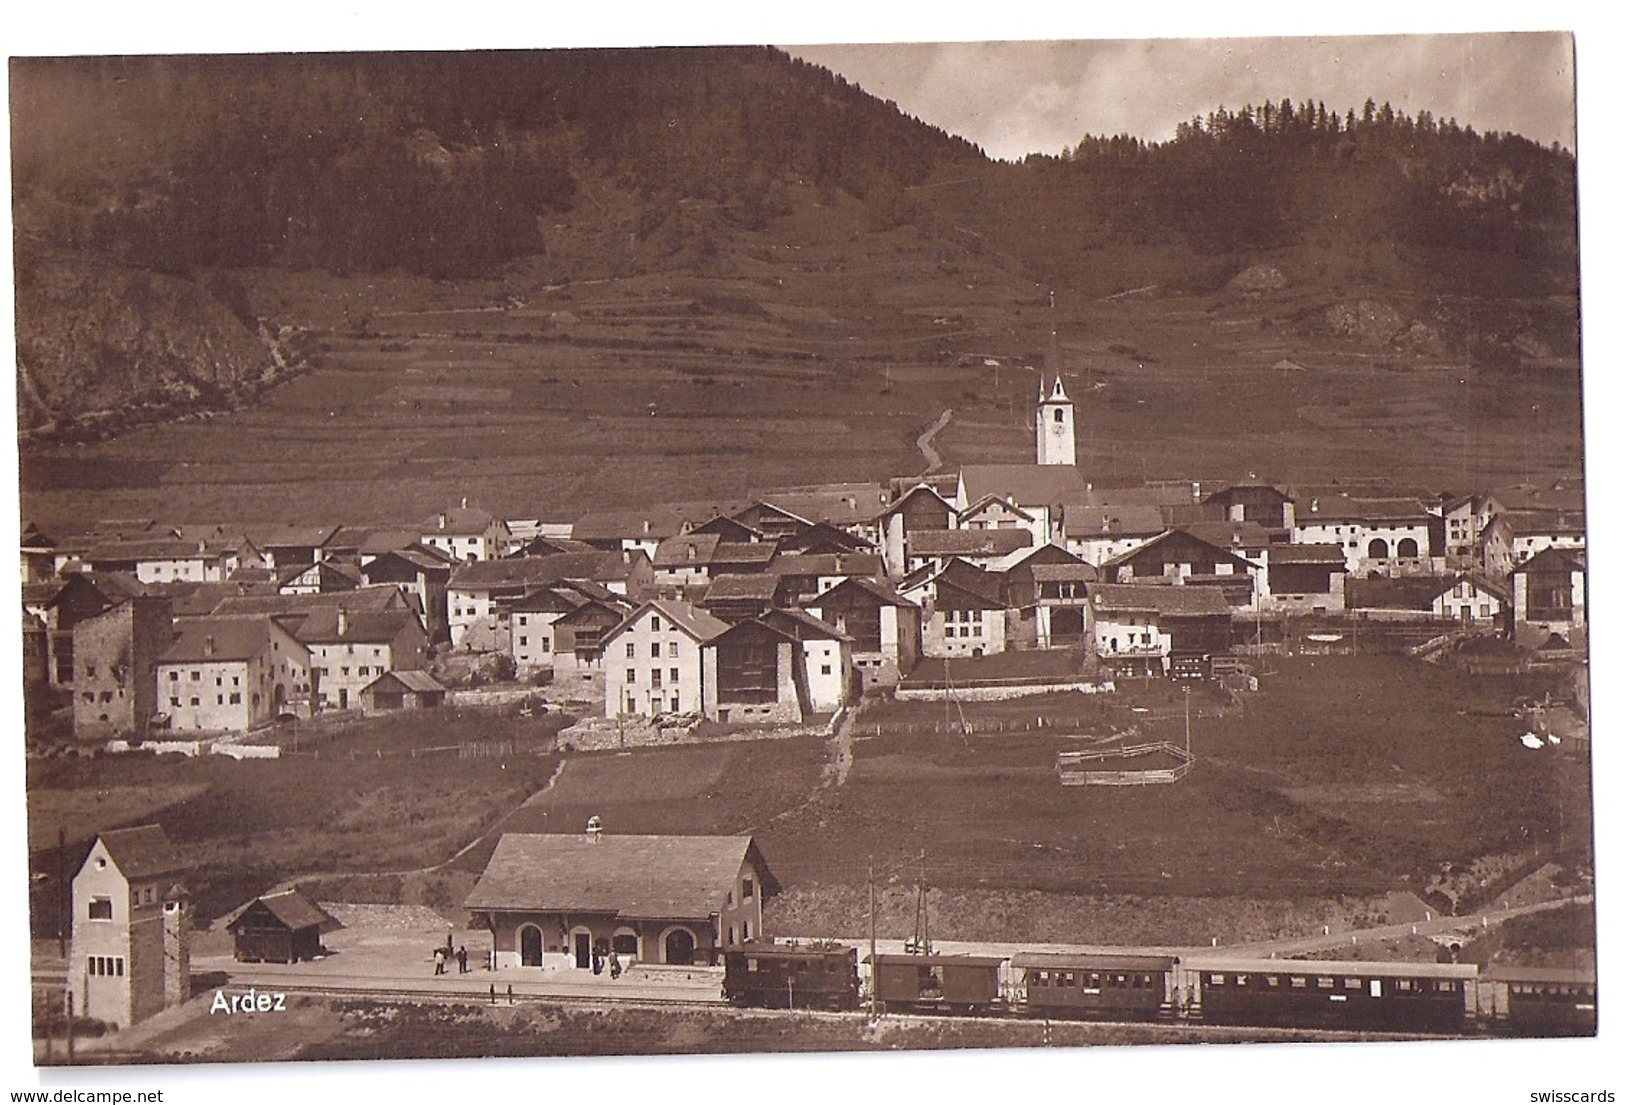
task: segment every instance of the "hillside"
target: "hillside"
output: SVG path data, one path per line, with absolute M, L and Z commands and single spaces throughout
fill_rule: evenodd
M 886 345 L 892 324 L 846 311 L 840 269 L 899 262 L 884 314 L 941 307 L 940 280 L 1005 312 L 929 345 L 924 361 L 978 353 L 993 336 L 1029 351 L 1043 334 L 1018 304 L 1042 304 L 1048 287 L 1080 300 L 1147 297 L 1302 339 L 1404 358 L 1448 358 L 1511 371 L 1576 364 L 1578 341 L 1573 155 L 1367 105 L 1360 115 L 1308 105 L 1216 110 L 1164 144 L 1086 137 L 1066 156 L 1005 165 L 824 71 L 767 48 L 17 60 L 11 70 L 22 428 L 65 431 L 100 409 L 135 404 L 154 414 L 238 403 L 281 372 L 260 333 L 368 335 L 378 287 L 422 279 L 412 307 L 532 299 L 544 289 L 654 277 L 721 282 L 691 309 L 728 317 L 729 281 L 769 290 L 781 313 L 834 314 L 845 340 L 873 340 L 873 356 L 908 362 L 924 347 Z M 850 360 L 834 348 L 813 351 L 824 378 L 839 380 Z M 355 302 L 329 296 L 327 279 L 356 282 Z M 808 280 L 810 247 L 833 280 Z

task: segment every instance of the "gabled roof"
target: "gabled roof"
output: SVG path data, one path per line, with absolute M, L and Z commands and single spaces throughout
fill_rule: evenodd
M 555 626 L 568 627 L 594 621 L 618 625 L 630 609 L 629 603 L 597 599 L 590 599 L 575 609 L 561 616 L 554 622 Z
M 596 839 L 576 834 L 503 834 L 485 870 L 464 904 L 467 909 L 611 915 L 628 920 L 707 920 L 722 909 L 747 860 L 755 866 L 764 896 L 779 889 L 750 836 L 655 836 L 603 834 Z
M 1005 604 L 999 597 L 1000 585 L 996 576 L 964 560 L 951 558 L 938 568 L 913 573 L 898 587 L 901 594 L 935 585 L 939 598 L 943 587 L 948 587 L 981 602 L 988 608 L 1004 608 Z
M 589 512 L 576 519 L 571 530 L 571 538 L 587 542 L 634 540 L 638 541 L 659 540 L 681 533 L 693 522 L 708 520 L 720 513 L 727 513 L 736 508 L 722 504 L 672 503 L 643 508 Z
M 776 489 L 758 492 L 759 501 L 810 523 L 824 522 L 839 527 L 871 523 L 883 513 L 889 500 L 888 488 L 878 483 L 839 483 Z
M 219 558 L 226 550 L 219 548 L 208 548 L 202 542 L 165 539 L 100 543 L 85 550 L 81 558 L 92 563 L 153 561 L 164 560 L 202 560 Z
M 1033 520 L 1033 515 L 1023 509 L 1007 497 L 1000 495 L 988 494 L 965 508 L 960 517 L 967 518 L 980 513 L 996 505 L 1029 521 Z
M 1033 544 L 1033 533 L 1023 528 L 1002 529 L 969 529 L 925 530 L 909 533 L 906 543 L 907 556 L 960 556 L 999 557 Z
M 420 534 L 424 536 L 482 536 L 493 524 L 505 530 L 507 525 L 485 510 L 465 504 L 438 512 L 424 519 L 420 524 Z
M 879 601 L 880 604 L 901 607 L 918 608 L 918 604 L 904 597 L 887 585 L 876 580 L 862 576 L 849 576 L 825 591 L 809 602 L 809 606 L 821 608 L 824 603 L 833 596 L 848 594 L 854 588 Z
M 1270 545 L 1269 531 L 1255 521 L 1232 521 L 1225 520 L 1191 522 L 1174 528 L 1181 530 L 1219 548 L 1262 548 Z
M 392 642 L 401 632 L 414 623 L 421 625 L 413 611 L 404 608 L 385 610 L 344 611 L 345 624 L 342 633 L 339 627 L 340 606 L 326 606 L 308 612 L 293 633 L 296 639 L 305 644 L 350 643 L 365 643 L 380 644 Z
M 1559 509 L 1540 508 L 1536 509 L 1509 509 L 1503 515 L 1510 524 L 1514 535 L 1529 535 L 1558 534 L 1566 535 L 1585 534 L 1585 513 L 1583 508 Z
M 780 629 L 798 640 L 816 639 L 830 639 L 851 642 L 853 638 L 830 624 L 802 610 L 790 609 L 772 609 L 760 616 L 759 620 Z
M 1007 498 L 1024 507 L 1045 507 L 1070 500 L 1082 500 L 1088 493 L 1087 482 L 1080 470 L 1070 465 L 993 464 L 962 466 L 960 475 L 964 498 L 967 503 L 975 503 L 991 495 Z
M 1141 611 L 1173 616 L 1229 616 L 1230 608 L 1219 588 L 1204 586 L 1181 586 L 1162 584 L 1095 584 L 1090 589 L 1091 601 L 1096 610 Z
M 422 532 L 417 529 L 404 529 L 388 528 L 370 530 L 359 543 L 357 551 L 362 555 L 379 556 L 421 545 Z
M 388 682 L 392 682 L 413 693 L 446 693 L 446 688 L 437 681 L 427 672 L 419 670 L 400 670 L 383 673 L 362 689 L 362 694 L 371 691 Z
M 1531 570 L 1581 572 L 1586 571 L 1586 557 L 1584 549 L 1572 549 L 1549 546 L 1511 569 L 1512 574 L 1525 573 Z
M 248 661 L 265 649 L 273 632 L 273 619 L 267 616 L 197 618 L 176 622 L 176 640 L 159 659 L 159 664 Z
M 1410 522 L 1424 525 L 1430 513 L 1422 500 L 1411 497 L 1373 498 L 1355 498 L 1344 495 L 1304 498 L 1300 497 L 1295 517 L 1297 526 L 1333 524 L 1344 522 Z
M 779 556 L 768 565 L 769 571 L 779 576 L 878 576 L 882 570 L 881 558 L 878 553 L 835 553 L 831 554 L 800 554 Z
M 525 595 L 504 604 L 510 612 L 533 613 L 567 613 L 575 609 L 587 601 L 586 597 L 572 590 L 559 586 L 551 586 L 528 591 Z
M 749 600 L 771 602 L 777 591 L 781 577 L 766 573 L 747 574 L 723 574 L 713 578 L 703 601 L 707 605 L 717 602 Z
M 247 535 L 254 545 L 260 548 L 319 548 L 327 544 L 338 532 L 341 527 L 334 525 L 329 526 L 288 524 L 252 528 Z
M 1075 563 L 1047 564 L 1034 565 L 1031 569 L 1033 579 L 1037 582 L 1063 582 L 1074 581 L 1092 582 L 1098 577 L 1097 569 L 1085 562 L 1080 561 Z
M 360 570 L 363 576 L 367 574 L 372 564 L 392 559 L 399 560 L 425 571 L 449 573 L 453 568 L 459 562 L 441 550 L 415 543 L 404 547 L 392 548 L 375 554 L 367 565 L 363 565 Z
M 720 536 L 715 533 L 696 534 L 686 533 L 666 538 L 659 543 L 652 558 L 653 566 L 657 569 L 672 569 L 708 565 L 720 542 Z
M 1081 539 L 1101 537 L 1114 538 L 1127 536 L 1140 537 L 1153 536 L 1166 529 L 1164 509 L 1154 505 L 1129 505 L 1090 507 L 1067 504 L 1064 519 L 1065 531 L 1069 538 Z
M 478 561 L 459 567 L 450 578 L 447 588 L 465 591 L 517 586 L 552 584 L 564 579 L 579 578 L 599 581 L 627 579 L 632 569 L 620 552 L 596 550 L 591 552 L 554 554 L 541 557 Z
M 315 927 L 324 932 L 340 926 L 339 922 L 296 889 L 289 889 L 259 897 L 236 910 L 225 923 L 224 927 L 235 934 L 241 921 L 258 907 L 269 913 L 282 925 L 292 931 Z
M 1306 564 L 1321 564 L 1346 566 L 1346 557 L 1342 546 L 1333 544 L 1308 543 L 1298 544 L 1272 544 L 1267 551 L 1271 565 Z
M 874 551 L 874 543 L 847 530 L 821 520 L 806 530 L 792 536 L 784 538 L 778 542 L 778 548 L 787 553 L 802 553 L 825 545 L 832 551 L 861 552 Z
M 390 584 L 379 584 L 345 591 L 302 594 L 268 594 L 228 595 L 217 604 L 212 613 L 218 615 L 266 614 L 273 615 L 301 614 L 324 608 L 343 606 L 353 615 L 366 610 L 407 609 L 410 605 L 399 589 Z
M 1282 485 L 1266 481 L 1246 480 L 1225 484 L 1202 497 L 1202 503 L 1218 503 L 1233 501 L 1239 493 L 1262 493 L 1281 502 L 1293 501 L 1293 494 Z
M 934 486 L 926 483 L 917 483 L 898 494 L 893 503 L 882 512 L 885 517 L 901 510 L 909 500 L 917 495 L 924 495 L 936 500 L 946 507 L 951 517 L 960 513 L 952 500 L 952 493 L 943 493 Z
M 654 599 L 644 603 L 625 616 L 619 625 L 605 633 L 604 639 L 606 643 L 624 630 L 642 619 L 645 614 L 652 612 L 662 615 L 697 642 L 704 643 L 730 629 L 729 624 L 700 609 L 694 607 L 687 603 L 664 599 Z
M 1112 569 L 1146 556 L 1162 545 L 1182 538 L 1206 547 L 1220 559 L 1245 568 L 1258 568 L 1259 565 L 1240 556 L 1228 549 L 1215 544 L 1183 529 L 1176 529 L 1167 531 L 1135 547 L 1109 559 L 1101 565 L 1101 569 Z
M 114 863 L 127 879 L 143 879 L 180 872 L 188 867 L 176 854 L 161 827 L 155 824 L 107 831 L 100 834 L 99 838 Z
M 716 546 L 711 557 L 711 566 L 716 569 L 724 569 L 731 566 L 752 566 L 760 568 L 769 564 L 777 554 L 778 543 L 771 541 L 749 543 L 723 542 Z

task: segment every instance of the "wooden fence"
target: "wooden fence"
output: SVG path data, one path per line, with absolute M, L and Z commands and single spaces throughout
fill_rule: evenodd
M 1103 750 L 1062 752 L 1057 754 L 1057 770 L 1062 786 L 1133 786 L 1172 783 L 1187 775 L 1194 761 L 1184 748 L 1167 741 L 1158 741 Z M 1112 759 L 1120 759 L 1157 753 L 1166 754 L 1179 761 L 1173 768 L 1097 770 L 1081 767 L 1086 763 Z

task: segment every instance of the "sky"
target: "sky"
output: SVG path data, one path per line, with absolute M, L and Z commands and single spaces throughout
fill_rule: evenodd
M 1318 101 L 1340 114 L 1370 98 L 1413 116 L 1423 109 L 1479 129 L 1515 132 L 1542 144 L 1575 145 L 1573 40 L 1568 34 L 1530 32 L 1357 37 L 1219 38 L 790 46 L 790 53 L 838 73 L 877 97 L 894 101 L 903 111 L 975 143 L 991 156 L 1013 161 L 1029 153 L 1058 153 L 1085 135 L 1130 134 L 1150 141 L 1172 138 L 1176 125 L 1222 105 L 1235 109 L 1269 100 Z

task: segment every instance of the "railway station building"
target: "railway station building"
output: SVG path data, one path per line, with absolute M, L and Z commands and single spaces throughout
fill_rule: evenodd
M 608 834 L 597 830 L 596 819 L 585 834 L 504 834 L 466 903 L 476 925 L 491 930 L 497 968 L 591 969 L 595 960 L 613 951 L 627 961 L 674 965 L 715 964 L 721 946 L 764 938 L 762 901 L 779 888 L 751 836 L 673 836 Z

